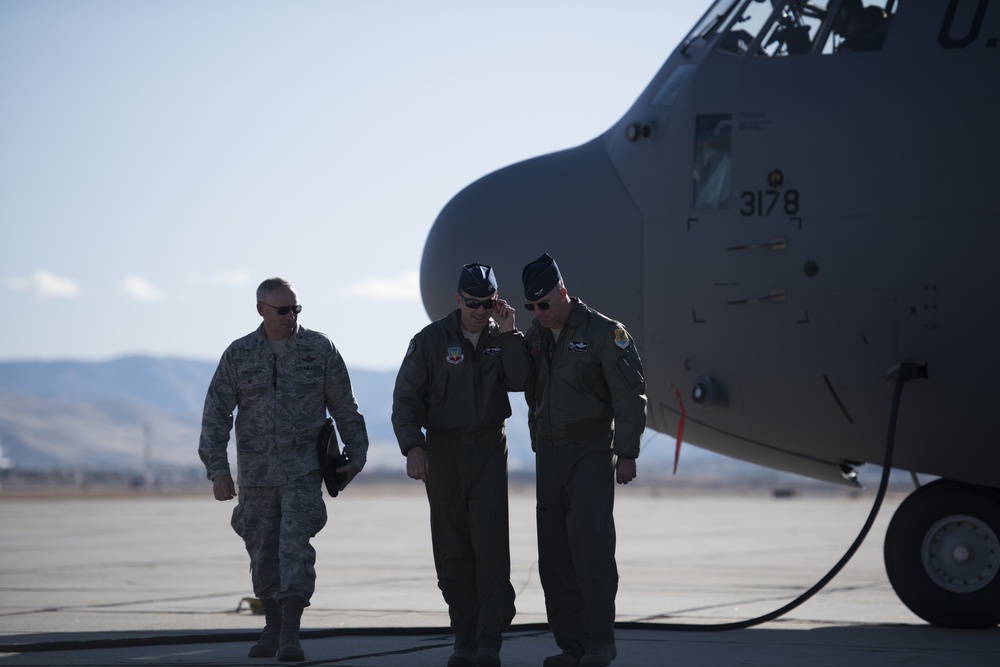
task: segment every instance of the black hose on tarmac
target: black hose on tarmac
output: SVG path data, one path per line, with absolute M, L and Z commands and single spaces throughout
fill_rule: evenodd
M 780 617 L 801 605 L 827 585 L 852 558 L 866 538 L 880 510 L 887 488 L 892 466 L 898 412 L 905 383 L 920 376 L 923 368 L 919 363 L 907 361 L 893 368 L 887 376 L 896 380 L 890 414 L 882 476 L 872 509 L 862 529 L 848 550 L 830 571 L 809 589 L 787 604 L 767 614 L 743 621 L 715 624 L 666 623 L 652 622 L 624 622 L 615 624 L 616 629 L 700 632 L 718 632 L 744 629 L 765 623 Z M 0 645 L 0 653 L 9 652 L 13 653 L 118 648 L 134 646 L 176 645 L 249 641 L 260 633 L 255 631 L 250 633 L 183 634 L 123 639 L 110 639 L 82 641 L 48 642 L 29 644 Z M 450 635 L 451 628 L 422 627 L 418 628 L 362 628 L 301 631 L 301 638 L 308 639 L 342 636 L 395 636 Z M 529 632 L 547 632 L 549 627 L 545 622 L 511 625 L 510 631 Z
M 903 390 L 905 383 L 919 376 L 923 367 L 916 362 L 907 361 L 891 369 L 888 375 L 889 380 L 895 377 L 895 385 L 889 420 L 882 474 L 879 486 L 872 508 L 866 521 L 859 534 L 847 551 L 828 573 L 809 589 L 783 607 L 758 617 L 742 621 L 717 624 L 702 624 L 639 622 L 616 623 L 616 628 L 631 629 L 679 631 L 699 632 L 724 631 L 744 629 L 765 623 L 780 617 L 798 607 L 826 586 L 846 565 L 854 555 L 866 538 L 880 510 L 887 488 L 892 468 L 897 420 Z

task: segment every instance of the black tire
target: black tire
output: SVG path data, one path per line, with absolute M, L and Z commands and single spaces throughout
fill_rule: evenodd
M 898 508 L 889 525 L 884 546 L 884 558 L 888 577 L 898 597 L 913 612 L 933 625 L 952 628 L 990 628 L 1000 623 L 1000 490 L 945 480 L 937 480 L 915 491 Z

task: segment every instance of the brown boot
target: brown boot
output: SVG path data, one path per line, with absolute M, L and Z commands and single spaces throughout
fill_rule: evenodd
M 273 658 L 277 653 L 282 618 L 280 605 L 276 600 L 269 598 L 261 598 L 265 616 L 265 628 L 255 644 L 251 647 L 248 656 L 254 658 Z
M 279 639 L 279 647 L 277 653 L 277 660 L 284 662 L 300 662 L 305 660 L 304 652 L 300 644 L 299 638 L 301 614 L 305 606 L 305 600 L 298 597 L 291 597 L 281 600 L 281 608 L 282 618 Z

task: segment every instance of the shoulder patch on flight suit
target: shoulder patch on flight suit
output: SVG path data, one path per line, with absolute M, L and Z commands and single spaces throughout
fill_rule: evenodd
M 415 350 L 415 340 L 411 338 L 407 350 L 405 354 L 405 358 L 409 358 L 413 354 Z
M 458 364 L 464 360 L 464 356 L 461 347 L 455 346 L 457 347 L 449 347 L 447 350 L 446 360 L 452 364 Z
M 567 350 L 573 353 L 584 354 L 588 352 L 589 346 L 589 342 L 585 341 L 571 340 L 568 345 Z
M 614 329 L 615 345 L 622 349 L 628 348 L 629 344 L 629 340 L 625 330 L 621 328 Z
M 482 349 L 483 356 L 501 356 L 501 346 L 487 346 Z

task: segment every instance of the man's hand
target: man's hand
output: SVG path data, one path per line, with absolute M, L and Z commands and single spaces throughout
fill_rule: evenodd
M 509 303 L 499 298 L 493 310 L 492 316 L 500 327 L 501 332 L 507 332 L 515 330 L 515 309 Z
M 429 467 L 425 451 L 423 447 L 417 446 L 407 450 L 407 474 L 411 479 L 426 481 Z
M 218 475 L 213 480 L 213 490 L 215 499 L 221 501 L 230 500 L 236 496 L 235 486 L 231 475 Z
M 616 464 L 616 479 L 618 484 L 627 484 L 637 477 L 636 458 L 625 458 L 619 457 Z
M 335 472 L 339 474 L 344 474 L 344 482 L 340 485 L 339 490 L 343 491 L 346 487 L 361 471 L 357 465 L 353 463 L 349 463 L 345 466 L 336 468 Z

